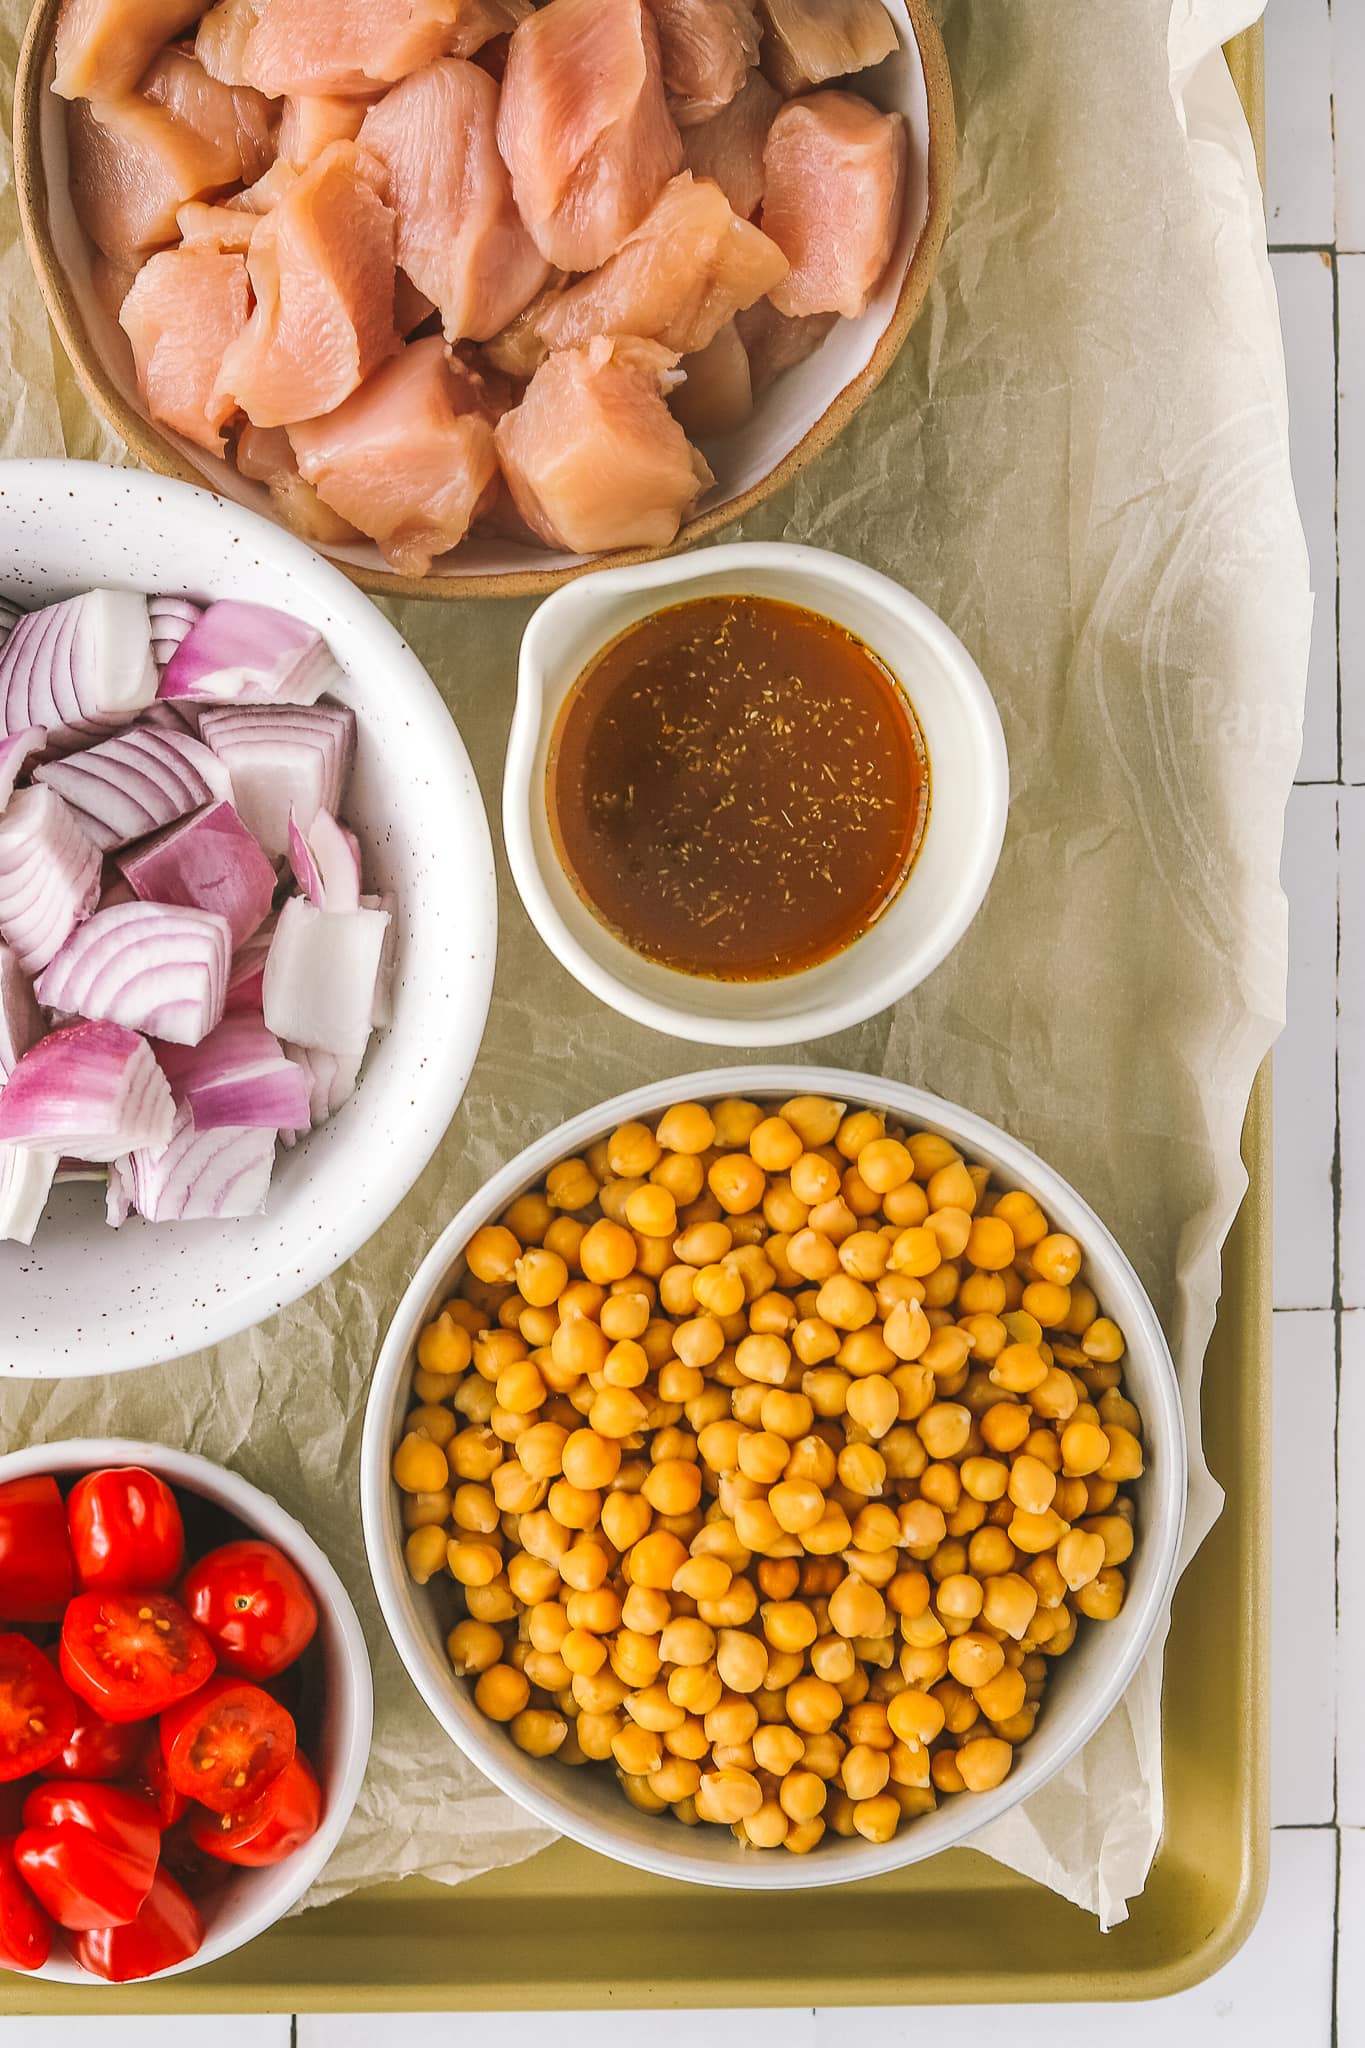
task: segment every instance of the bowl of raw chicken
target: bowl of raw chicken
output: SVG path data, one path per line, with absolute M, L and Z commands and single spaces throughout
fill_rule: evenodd
M 16 102 L 16 166 L 26 237 L 56 327 L 86 391 L 142 462 L 261 510 L 324 551 L 367 588 L 395 595 L 538 595 L 587 568 L 654 558 L 737 519 L 828 445 L 887 372 L 925 299 L 946 228 L 956 150 L 951 80 L 926 0 L 287 0 L 38 0 L 21 55 Z

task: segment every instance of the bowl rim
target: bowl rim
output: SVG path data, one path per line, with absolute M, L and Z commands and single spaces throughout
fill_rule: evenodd
M 115 1466 L 142 1466 L 174 1485 L 221 1505 L 286 1552 L 304 1573 L 326 1614 L 339 1630 L 348 1695 L 343 1708 L 347 1723 L 345 1756 L 334 1787 L 329 1784 L 323 1821 L 314 1837 L 287 1861 L 298 1879 L 281 1906 L 255 1909 L 216 1940 L 207 1940 L 194 1957 L 136 1982 L 158 1982 L 208 1966 L 239 1949 L 289 1914 L 322 1872 L 339 1843 L 355 1807 L 368 1766 L 373 1730 L 373 1679 L 367 1644 L 351 1597 L 327 1555 L 299 1521 L 282 1503 L 228 1466 L 203 1455 L 167 1445 L 130 1439 L 81 1437 L 37 1442 L 0 1454 L 0 1483 L 39 1473 L 57 1477 Z M 32 1976 L 91 1988 L 102 1981 L 57 1952 Z
M 539 607 L 526 626 L 519 655 L 517 695 L 503 770 L 503 834 L 508 863 L 525 911 L 545 945 L 582 986 L 607 1006 L 661 1033 L 699 1043 L 736 1048 L 760 1048 L 815 1040 L 865 1021 L 912 991 L 933 973 L 962 940 L 980 911 L 997 869 L 1008 821 L 1010 769 L 1002 723 L 992 693 L 971 653 L 938 613 L 896 580 L 849 556 L 795 542 L 736 542 L 674 560 L 601 570 L 588 592 L 559 592 Z M 960 866 L 964 884 L 954 913 L 927 919 L 935 935 L 923 951 L 873 980 L 859 965 L 868 931 L 835 956 L 842 969 L 837 992 L 770 1017 L 714 1017 L 682 1000 L 692 977 L 678 974 L 679 998 L 673 1003 L 633 988 L 593 954 L 570 929 L 553 901 L 535 846 L 531 825 L 537 753 L 545 722 L 543 676 L 551 661 L 560 615 L 573 605 L 600 601 L 605 613 L 613 595 L 657 591 L 662 609 L 669 594 L 690 581 L 732 573 L 742 593 L 748 570 L 781 572 L 799 579 L 803 568 L 899 615 L 908 632 L 933 648 L 972 727 L 985 798 L 974 843 Z M 598 653 L 614 635 L 608 630 L 597 644 Z
M 929 0 L 903 0 L 923 68 L 929 116 L 927 217 L 891 317 L 864 368 L 840 390 L 802 438 L 767 475 L 738 496 L 686 522 L 668 548 L 618 549 L 560 569 L 421 577 L 387 573 L 325 557 L 338 572 L 372 596 L 437 599 L 543 597 L 567 583 L 600 570 L 667 559 L 743 517 L 783 487 L 830 445 L 886 376 L 904 344 L 929 292 L 948 227 L 957 167 L 956 109 L 948 57 Z M 16 67 L 13 138 L 15 177 L 23 238 L 52 323 L 84 394 L 143 465 L 161 475 L 208 489 L 215 488 L 122 395 L 100 361 L 55 251 L 40 141 L 46 74 L 61 0 L 36 0 L 22 39 Z
M 908 1084 L 856 1071 L 790 1064 L 729 1067 L 681 1074 L 643 1085 L 590 1108 L 544 1134 L 499 1170 L 448 1224 L 415 1274 L 389 1324 L 371 1378 L 360 1453 L 361 1516 L 367 1561 L 384 1621 L 407 1675 L 446 1734 L 479 1770 L 527 1812 L 587 1848 L 642 1871 L 719 1889 L 785 1891 L 856 1882 L 903 1868 L 964 1843 L 1036 1792 L 1078 1754 L 1119 1702 L 1138 1671 L 1167 1610 L 1179 1567 L 1187 1498 L 1188 1446 L 1177 1372 L 1158 1316 L 1133 1265 L 1100 1217 L 1062 1175 L 1005 1130 L 959 1105 Z M 1087 1254 L 1100 1247 L 1130 1293 L 1125 1319 L 1130 1351 L 1138 1339 L 1152 1361 L 1155 1401 L 1149 1400 L 1144 1425 L 1163 1448 L 1159 1484 L 1148 1497 L 1145 1545 L 1161 1547 L 1139 1606 L 1124 1604 L 1129 1621 L 1123 1645 L 1072 1735 L 1052 1753 L 1031 1742 L 1022 1762 L 995 1791 L 974 1795 L 960 1828 L 922 1847 L 922 1830 L 912 1825 L 890 1841 L 841 1858 L 838 1871 L 822 1875 L 819 1857 L 755 1858 L 709 1865 L 662 1844 L 646 1850 L 605 1822 L 584 1818 L 552 1792 L 550 1776 L 514 1748 L 504 1730 L 484 1719 L 450 1673 L 440 1667 L 409 1613 L 415 1604 L 395 1523 L 389 1466 L 397 1407 L 420 1324 L 472 1233 L 559 1158 L 574 1153 L 620 1121 L 651 1113 L 673 1101 L 809 1093 L 880 1104 L 943 1131 L 980 1156 L 1000 1160 L 1045 1202 L 1050 1200 L 1084 1232 Z
M 450 782 L 462 785 L 469 798 L 471 858 L 461 873 L 467 901 L 482 902 L 479 930 L 471 933 L 471 957 L 462 970 L 470 1017 L 480 1021 L 467 1062 L 454 1038 L 437 1033 L 422 1066 L 422 1099 L 432 1133 L 390 1153 L 387 1165 L 353 1186 L 343 1209 L 347 1227 L 332 1238 L 312 1230 L 282 1272 L 244 1279 L 220 1325 L 207 1326 L 188 1349 L 225 1342 L 303 1297 L 356 1255 L 402 1203 L 439 1147 L 462 1101 L 486 1030 L 498 950 L 497 875 L 487 809 L 460 729 L 418 656 L 377 607 L 341 571 L 304 541 L 263 516 L 201 486 L 138 470 L 67 459 L 34 458 L 0 464 L 0 499 L 21 483 L 72 499 L 73 519 L 127 511 L 116 502 L 129 492 L 162 502 L 212 508 L 224 523 L 222 552 L 225 589 L 230 582 L 231 539 L 236 532 L 311 589 L 345 626 L 347 663 L 358 676 L 383 675 L 388 693 L 402 695 L 430 760 L 444 759 Z M 167 1362 L 188 1352 L 181 1341 L 144 1346 L 109 1335 L 80 1364 L 49 1377 L 75 1379 Z

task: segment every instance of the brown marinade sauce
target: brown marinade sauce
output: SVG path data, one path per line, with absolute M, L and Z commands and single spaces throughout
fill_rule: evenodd
M 560 716 L 547 763 L 547 802 L 556 851 L 579 896 L 597 918 L 638 953 L 681 972 L 722 980 L 769 981 L 835 957 L 871 926 L 900 890 L 920 847 L 929 807 L 929 765 L 914 711 L 886 666 L 845 628 L 801 608 L 769 598 L 712 596 L 662 610 L 626 629 L 580 676 Z

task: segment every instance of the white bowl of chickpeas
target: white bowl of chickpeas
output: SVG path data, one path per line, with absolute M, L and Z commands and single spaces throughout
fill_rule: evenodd
M 400 1656 L 443 1730 L 490 1779 L 551 1827 L 632 1866 L 692 1882 L 770 1890 L 847 1882 L 909 1864 L 958 1843 L 1042 1786 L 1113 1711 L 1149 1644 L 1172 1589 L 1186 1498 L 1186 1446 L 1175 1370 L 1155 1312 L 1121 1248 L 1078 1194 L 1033 1153 L 984 1120 L 914 1088 L 851 1072 L 752 1066 L 658 1082 L 585 1113 L 527 1148 L 453 1220 L 417 1274 L 386 1336 L 372 1383 L 362 1454 L 364 1537 L 380 1602 Z

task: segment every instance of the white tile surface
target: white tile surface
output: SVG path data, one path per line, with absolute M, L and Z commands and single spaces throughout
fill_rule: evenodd
M 1327 244 L 1334 238 L 1333 157 L 1330 112 L 1333 46 L 1329 0 L 1270 0 L 1266 15 L 1267 147 L 1267 221 L 1270 241 L 1275 244 Z
M 1331 1176 L 1336 1142 L 1335 991 L 1337 937 L 1336 854 L 1338 791 L 1331 786 L 1295 787 L 1288 807 L 1282 873 L 1290 904 L 1290 965 L 1287 1028 L 1275 1051 L 1275 1305 L 1288 1308 L 1329 1308 L 1333 1302 L 1334 1195 Z
M 1340 885 L 1340 964 L 1338 1001 L 1339 1085 L 1341 1128 L 1340 1281 L 1342 1304 L 1349 1308 L 1365 1307 L 1365 788 L 1344 788 L 1340 801 L 1339 863 Z
M 1338 1442 L 1338 1615 L 1337 1694 L 1341 1705 L 1337 1776 L 1337 1819 L 1342 1826 L 1365 1826 L 1365 1741 L 1361 1740 L 1360 1703 L 1365 1685 L 1365 1492 L 1359 1480 L 1365 1455 L 1365 1311 L 1353 1311 L 1342 1315 Z M 1365 1940 L 1365 1921 L 1358 1932 Z
M 1308 781 L 1334 781 L 1338 772 L 1336 561 L 1336 464 L 1334 280 L 1330 261 L 1318 252 L 1278 254 L 1271 259 L 1281 308 L 1290 406 L 1291 451 L 1295 484 L 1307 536 L 1315 598 L 1314 627 L 1298 779 Z
M 231 2017 L 196 2017 L 191 2018 L 135 2016 L 81 2019 L 67 2018 L 8 2018 L 0 2022 L 0 2034 L 5 2048 L 290 2048 L 292 2022 L 288 2016 L 247 2015 Z
M 1353 2044 L 1365 2042 L 1365 1832 L 1355 1828 L 1345 1828 L 1341 1831 L 1338 1912 L 1340 1934 L 1337 1971 L 1337 2039 L 1342 2048 L 1353 2048 Z
M 1339 330 L 1338 549 L 1343 569 L 1340 598 L 1340 655 L 1343 777 L 1347 782 L 1365 782 L 1365 577 L 1360 573 L 1365 560 L 1365 255 L 1343 255 L 1338 261 L 1338 326 Z
M 1332 7 L 1331 43 L 1332 83 L 1335 121 L 1335 170 L 1337 241 L 1341 251 L 1365 251 L 1365 11 L 1356 0 L 1334 0 Z M 1287 0 L 1272 0 L 1271 14 L 1284 7 Z M 1290 12 L 1297 10 L 1298 0 L 1290 0 Z
M 1330 1311 L 1280 1312 L 1274 1318 L 1274 1421 L 1272 1596 L 1272 1821 L 1277 1825 L 1330 1824 L 1334 1815 L 1335 1688 L 1334 1683 L 1336 1511 L 1334 1453 L 1336 1390 L 1336 1319 Z

